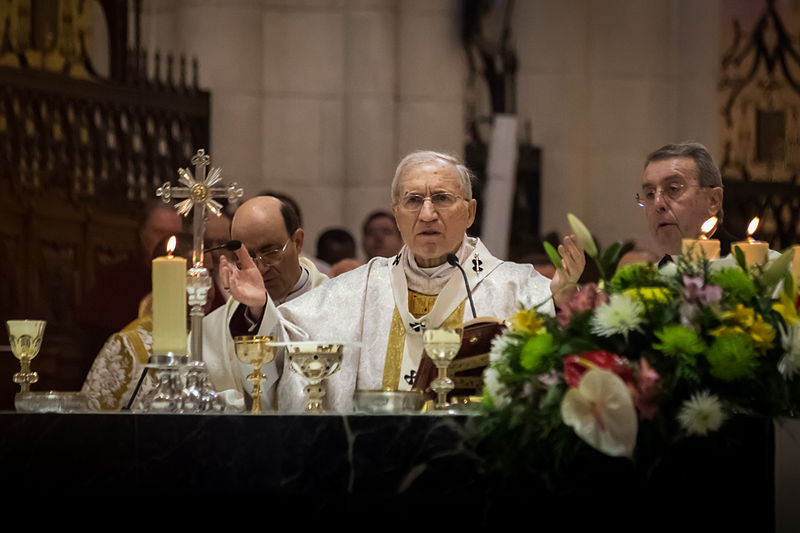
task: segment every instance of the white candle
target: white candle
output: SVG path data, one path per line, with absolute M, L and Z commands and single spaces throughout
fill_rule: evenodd
M 759 218 L 755 216 L 748 225 L 748 236 L 746 241 L 740 241 L 732 244 L 732 249 L 739 248 L 744 255 L 745 263 L 748 268 L 756 264 L 761 265 L 767 263 L 768 253 L 768 243 L 762 241 L 758 241 L 752 238 L 759 224 Z
M 181 257 L 174 257 L 171 253 L 175 245 L 175 236 L 168 243 L 168 255 L 159 257 L 152 261 L 153 296 L 152 300 L 153 314 L 153 338 L 152 349 L 154 355 L 164 355 L 168 354 L 187 355 L 186 268 L 186 259 Z
M 701 227 L 701 236 L 697 239 L 682 239 L 682 255 L 690 255 L 693 259 L 697 260 L 704 259 L 711 260 L 719 258 L 720 250 L 720 242 L 716 239 L 709 239 L 706 235 L 712 233 L 717 223 L 717 217 L 711 217 L 704 222 Z

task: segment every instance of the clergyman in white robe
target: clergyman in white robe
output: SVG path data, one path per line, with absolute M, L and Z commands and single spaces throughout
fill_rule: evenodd
M 212 385 L 217 393 L 224 399 L 228 410 L 241 411 L 245 406 L 245 394 L 252 395 L 252 383 L 244 378 L 252 371 L 252 367 L 238 360 L 234 350 L 234 343 L 229 326 L 234 313 L 241 304 L 230 297 L 225 304 L 206 316 L 203 321 L 203 357 Z M 319 271 L 313 262 L 304 257 L 300 257 L 299 262 L 302 268 L 301 276 L 290 292 L 283 298 L 282 302 L 288 302 L 300 297 L 328 280 L 327 276 Z M 278 378 L 277 370 L 273 364 L 266 373 L 266 380 L 262 388 L 262 404 L 266 410 L 274 407 L 274 385 Z M 250 334 L 260 334 L 253 328 Z
M 257 334 L 276 336 L 280 342 L 295 341 L 340 342 L 345 344 L 342 366 L 326 382 L 325 411 L 352 412 L 354 392 L 358 390 L 410 390 L 422 357 L 422 324 L 435 328 L 448 319 L 461 323 L 473 318 L 464 280 L 460 271 L 448 263 L 429 269 L 419 267 L 405 245 L 395 258 L 374 258 L 365 265 L 332 279 L 310 292 L 278 306 L 268 300 Z M 552 312 L 550 280 L 538 273 L 532 266 L 503 261 L 491 255 L 479 239 L 466 237 L 456 254 L 465 271 L 478 317 L 508 318 L 523 306 L 542 305 L 541 309 Z M 262 403 L 284 412 L 302 412 L 306 404 L 305 379 L 283 366 L 282 356 L 262 368 L 268 378 L 262 389 Z M 227 365 L 234 376 L 237 386 L 250 370 L 235 364 L 232 341 L 228 332 L 226 352 L 205 348 L 209 368 Z M 409 310 L 409 300 L 417 294 L 438 296 L 426 315 L 414 316 Z M 211 378 L 217 388 L 234 384 L 230 377 L 224 381 L 214 381 L 214 372 Z M 271 405 L 276 393 L 271 389 L 277 385 L 277 406 Z M 226 399 L 236 396 L 223 389 Z

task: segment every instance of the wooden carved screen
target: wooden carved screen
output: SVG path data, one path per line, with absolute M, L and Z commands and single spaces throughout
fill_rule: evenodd
M 724 205 L 726 228 L 743 238 L 750 218 L 757 216 L 762 220 L 756 237 L 770 243 L 771 248 L 780 250 L 799 242 L 800 226 L 800 37 L 800 8 L 790 3 L 777 3 L 773 0 L 726 0 L 723 4 L 723 47 L 719 93 L 721 108 L 721 127 L 724 151 L 720 158 L 720 167 L 725 185 Z
M 166 181 L 174 181 L 177 168 L 188 166 L 195 149 L 209 147 L 209 94 L 186 82 L 185 66 L 177 76 L 170 70 L 166 81 L 143 78 L 139 60 L 146 56 L 139 51 L 118 52 L 113 69 L 115 79 L 79 79 L 64 72 L 50 72 L 28 66 L 0 67 L 0 270 L 0 319 L 35 318 L 47 320 L 43 347 L 32 368 L 41 376 L 33 390 L 78 390 L 95 354 L 83 352 L 83 338 L 75 322 L 75 310 L 100 267 L 122 258 L 138 245 L 137 218 L 145 201 L 155 198 L 155 188 Z M 0 409 L 13 408 L 13 395 L 18 389 L 11 379 L 19 364 L 7 351 L 0 353 Z M 128 17 L 124 2 L 108 2 L 109 27 L 126 27 L 117 18 Z

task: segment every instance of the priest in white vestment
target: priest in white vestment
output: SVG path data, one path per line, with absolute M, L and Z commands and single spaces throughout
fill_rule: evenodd
M 571 236 L 559 248 L 564 264 L 551 281 L 529 266 L 504 261 L 492 256 L 479 239 L 465 235 L 475 218 L 476 200 L 472 198 L 470 171 L 454 157 L 434 152 L 415 152 L 404 158 L 397 169 L 392 186 L 393 212 L 405 244 L 395 258 L 375 257 L 365 265 L 330 280 L 301 297 L 279 305 L 264 288 L 259 273 L 245 249 L 237 251 L 238 267 L 225 260 L 220 269 L 241 314 L 245 315 L 253 333 L 276 336 L 281 341 L 341 342 L 346 344 L 341 369 L 327 380 L 324 406 L 327 411 L 351 412 L 355 390 L 411 390 L 422 356 L 422 328 L 461 323 L 474 318 L 462 273 L 446 259 L 453 253 L 465 270 L 477 317 L 509 318 L 522 305 L 552 310 L 551 290 L 556 294 L 579 278 L 584 266 L 583 252 Z M 267 377 L 262 403 L 283 412 L 302 412 L 305 406 L 304 379 L 284 367 L 282 357 L 262 367 Z M 230 370 L 229 376 L 211 375 L 214 386 L 227 398 L 236 396 L 226 388 L 233 385 L 238 393 L 243 389 L 247 370 L 235 364 L 230 324 L 216 324 L 216 329 L 204 328 L 210 337 L 226 337 L 227 349 L 203 349 L 207 365 Z
M 328 279 L 324 274 L 320 273 L 313 262 L 301 255 L 304 237 L 298 214 L 290 203 L 272 196 L 257 196 L 245 202 L 236 210 L 231 225 L 231 238 L 242 242 L 239 255 L 249 266 L 260 282 L 260 290 L 268 294 L 271 301 L 281 304 L 297 298 Z M 232 410 L 242 410 L 245 406 L 245 389 L 249 393 L 253 386 L 248 381 L 244 387 L 241 373 L 253 370 L 238 361 L 235 355 L 231 327 L 239 328 L 241 334 L 254 334 L 254 322 L 249 322 L 237 300 L 230 298 L 225 304 L 204 318 L 203 337 L 204 357 L 211 382 Z M 227 255 L 221 255 L 220 263 L 232 267 Z M 223 290 L 230 291 L 226 277 L 223 281 Z M 273 405 L 275 400 L 269 399 L 266 405 Z

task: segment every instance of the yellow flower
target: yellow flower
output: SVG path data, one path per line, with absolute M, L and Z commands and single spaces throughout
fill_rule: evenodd
M 709 332 L 711 335 L 717 337 L 732 335 L 739 333 L 746 334 L 746 333 L 742 328 L 737 325 L 723 325 Z
M 773 309 L 781 315 L 788 325 L 800 322 L 800 316 L 798 316 L 797 310 L 791 297 L 784 292 L 781 292 L 778 303 L 773 304 Z
M 756 315 L 756 317 L 748 332 L 752 339 L 756 348 L 759 349 L 762 355 L 769 349 L 773 347 L 773 343 L 775 336 L 775 330 L 770 324 L 764 321 L 761 315 Z
M 623 293 L 634 299 L 638 299 L 644 303 L 669 303 L 669 290 L 663 287 L 635 287 L 623 291 Z
M 768 323 L 764 321 L 762 316 L 755 313 L 752 308 L 745 307 L 741 304 L 737 304 L 736 310 L 724 312 L 722 317 L 722 325 L 710 332 L 711 335 L 718 337 L 740 333 L 747 334 L 752 340 L 756 348 L 760 351 L 762 355 L 769 349 L 773 347 L 773 343 L 775 336 L 774 328 Z
M 529 309 L 519 311 L 508 320 L 512 329 L 518 332 L 534 335 L 545 331 L 544 322 L 542 319 L 534 310 Z
M 725 312 L 722 318 L 723 322 L 726 322 L 736 324 L 745 329 L 750 328 L 754 322 L 755 312 L 752 308 L 745 307 L 741 304 L 737 304 L 736 310 Z

